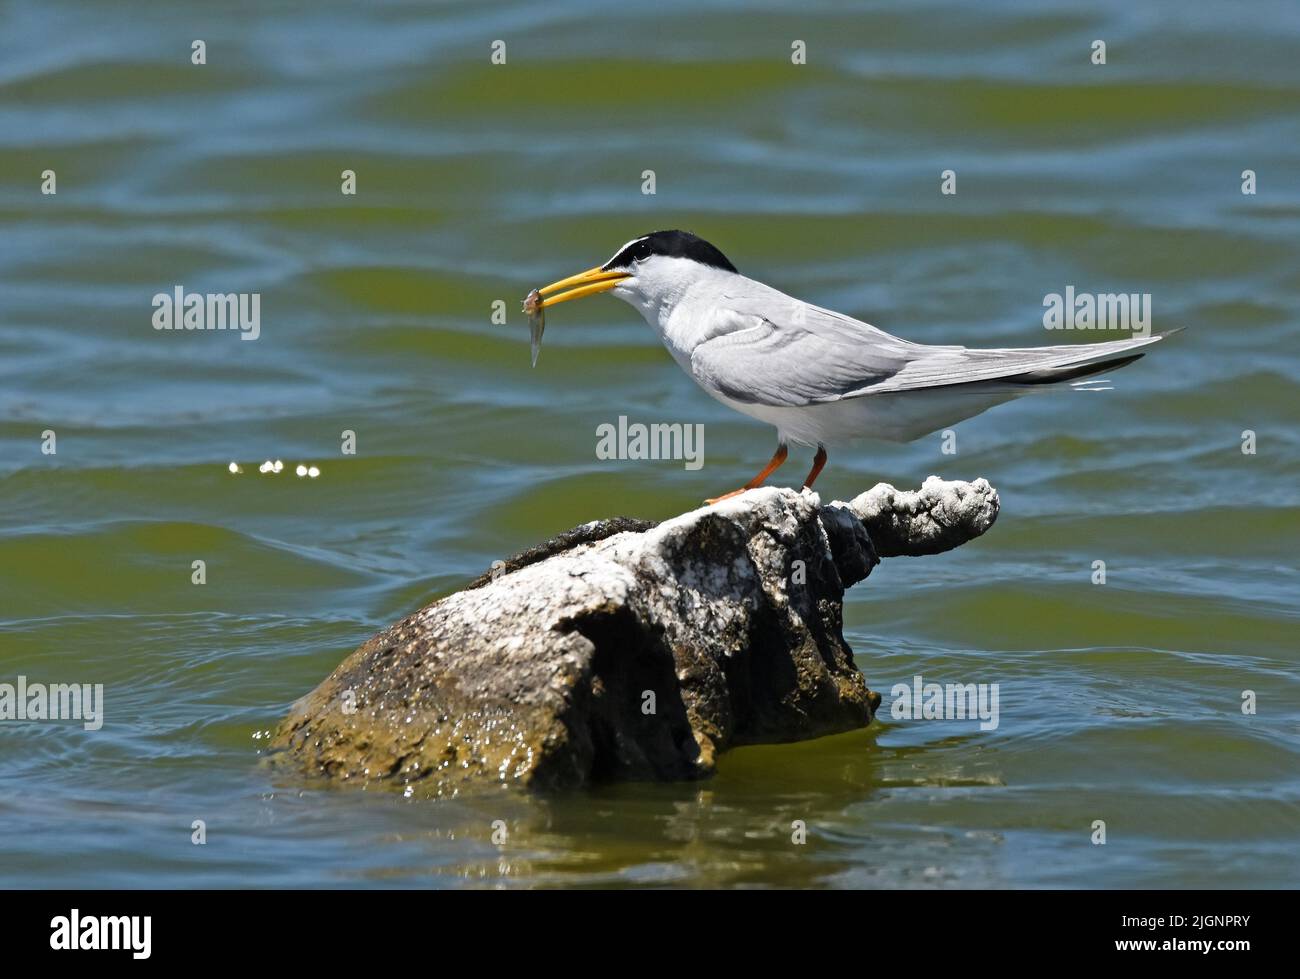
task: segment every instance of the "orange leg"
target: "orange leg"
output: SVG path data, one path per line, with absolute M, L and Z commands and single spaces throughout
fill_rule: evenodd
M 788 450 L 784 442 L 779 444 L 777 449 L 766 467 L 761 471 L 743 487 L 715 498 L 707 499 L 706 503 L 713 504 L 737 495 L 751 489 L 757 488 L 778 468 L 786 461 Z
M 804 488 L 811 488 L 815 480 L 822 470 L 826 463 L 827 459 L 827 454 L 824 446 L 819 445 L 813 461 L 812 467 L 803 484 Z

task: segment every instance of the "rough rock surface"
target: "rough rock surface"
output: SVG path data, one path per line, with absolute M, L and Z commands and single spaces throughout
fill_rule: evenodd
M 946 551 L 984 533 L 996 519 L 999 506 L 996 490 L 983 478 L 970 482 L 946 482 L 933 475 L 926 479 L 919 491 L 901 491 L 883 482 L 845 505 L 867 530 L 879 557 L 932 555 Z
M 588 523 L 503 563 L 468 587 L 433 603 L 370 639 L 294 707 L 276 734 L 277 760 L 340 779 L 414 784 L 436 795 L 483 783 L 515 783 L 537 788 L 573 786 L 600 779 L 685 779 L 710 775 L 719 752 L 736 744 L 800 740 L 869 724 L 880 698 L 869 690 L 842 635 L 843 590 L 867 576 L 882 556 L 938 553 L 979 535 L 997 519 L 998 495 L 986 481 L 948 483 L 931 476 L 919 492 L 905 493 L 883 484 L 849 502 L 821 505 L 815 493 L 763 488 L 655 525 L 626 518 Z

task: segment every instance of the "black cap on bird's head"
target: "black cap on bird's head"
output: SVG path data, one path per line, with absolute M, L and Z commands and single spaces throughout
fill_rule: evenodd
M 650 233 L 627 243 L 601 268 L 607 270 L 630 268 L 635 262 L 657 255 L 689 259 L 704 265 L 732 272 L 737 271 L 721 251 L 705 240 L 690 232 L 678 230 L 662 230 Z
M 569 300 L 612 290 L 625 280 L 633 280 L 636 265 L 657 256 L 689 260 L 709 268 L 735 273 L 736 269 L 720 250 L 705 240 L 689 232 L 678 230 L 661 230 L 644 235 L 626 243 L 604 264 L 550 284 L 538 290 L 542 307 L 549 307 Z

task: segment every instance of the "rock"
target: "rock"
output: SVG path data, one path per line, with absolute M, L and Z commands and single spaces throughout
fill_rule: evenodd
M 294 707 L 275 735 L 276 761 L 340 779 L 410 785 L 430 794 L 454 793 L 472 785 L 504 783 L 558 789 L 606 779 L 689 779 L 710 775 L 720 752 L 738 744 L 801 740 L 868 725 L 881 698 L 869 690 L 842 635 L 843 590 L 866 577 L 882 556 L 938 553 L 979 535 L 997 519 L 998 496 L 986 481 L 947 483 L 932 477 L 914 494 L 881 485 L 850 502 L 821 505 L 815 493 L 763 488 L 655 525 L 626 518 L 588 523 L 505 562 L 464 589 L 435 602 L 370 639 Z
M 946 551 L 982 534 L 992 526 L 999 512 L 999 499 L 996 491 L 983 477 L 971 482 L 945 481 L 936 476 L 929 476 L 918 491 L 899 491 L 890 484 L 882 483 L 846 504 L 835 503 L 831 506 L 847 507 L 863 525 L 874 544 L 879 557 L 932 555 Z

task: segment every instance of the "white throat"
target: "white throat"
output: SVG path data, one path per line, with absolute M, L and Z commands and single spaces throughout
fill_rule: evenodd
M 727 330 L 720 330 L 719 313 L 727 307 L 724 297 L 748 280 L 734 272 L 705 265 L 687 258 L 655 256 L 636 265 L 632 276 L 618 284 L 610 293 L 637 309 L 679 363 L 689 365 L 691 353 L 700 342 Z

